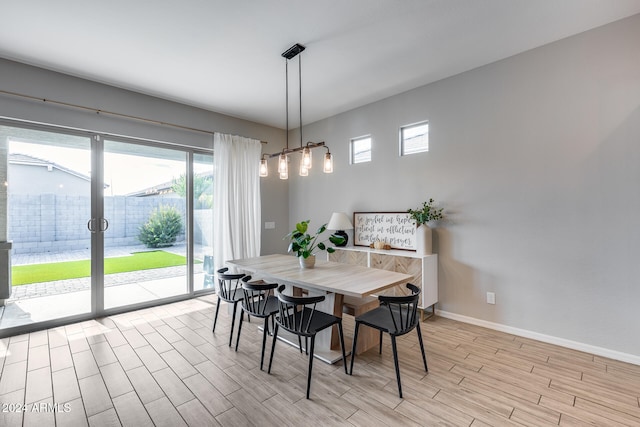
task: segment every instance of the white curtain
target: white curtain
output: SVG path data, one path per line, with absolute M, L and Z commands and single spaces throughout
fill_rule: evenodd
M 225 266 L 227 260 L 260 256 L 261 226 L 261 207 L 259 165 L 261 157 L 261 141 L 233 135 L 214 133 L 214 201 L 213 205 L 214 263 L 216 270 Z

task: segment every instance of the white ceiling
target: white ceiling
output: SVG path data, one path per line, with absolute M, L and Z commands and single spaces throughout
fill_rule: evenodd
M 266 124 L 284 128 L 285 61 L 280 54 L 296 42 L 307 46 L 302 55 L 303 122 L 309 123 L 587 30 L 640 12 L 640 0 L 242 0 L 56 0 L 2 0 L 0 34 L 0 56 L 22 62 Z M 296 59 L 290 62 L 291 127 L 297 127 L 298 65 Z

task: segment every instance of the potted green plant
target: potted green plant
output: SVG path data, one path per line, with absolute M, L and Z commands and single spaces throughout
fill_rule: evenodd
M 422 207 L 415 209 L 408 209 L 408 212 L 411 218 L 415 221 L 417 226 L 416 235 L 416 253 L 423 255 L 427 255 L 432 253 L 432 231 L 428 224 L 430 222 L 444 219 L 443 208 L 438 208 L 434 206 L 434 199 L 430 198 L 428 202 L 423 202 Z
M 322 225 L 314 234 L 308 234 L 309 220 L 297 222 L 295 229 L 288 234 L 284 239 L 289 239 L 290 243 L 288 248 L 288 252 L 293 252 L 299 259 L 302 268 L 313 268 L 315 264 L 315 254 L 319 251 L 325 250 L 329 253 L 333 253 L 335 249 L 325 243 L 328 241 L 335 245 L 343 243 L 345 239 L 337 235 L 330 235 L 326 240 L 320 240 L 320 236 L 327 230 L 327 224 Z

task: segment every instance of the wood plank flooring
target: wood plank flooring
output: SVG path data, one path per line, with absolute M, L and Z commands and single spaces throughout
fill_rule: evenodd
M 538 426 L 640 426 L 640 367 L 438 317 L 421 323 L 430 371 L 425 374 L 415 333 L 399 339 L 400 362 L 404 399 L 398 399 L 390 342 L 385 336 L 382 356 L 374 349 L 356 358 L 353 377 L 345 375 L 341 362 L 332 366 L 315 361 L 310 400 L 305 399 L 307 359 L 294 348 L 278 342 L 271 376 L 259 368 L 261 338 L 260 321 L 245 322 L 238 353 L 227 347 L 230 319 L 223 306 L 215 335 L 211 333 L 215 296 L 209 296 L 0 340 L 0 426 L 266 426 L 334 425 L 351 426 L 507 426 L 515 425 Z M 349 339 L 353 331 L 353 318 L 346 316 L 343 324 Z

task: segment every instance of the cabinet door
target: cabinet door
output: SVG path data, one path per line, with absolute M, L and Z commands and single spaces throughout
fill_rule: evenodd
M 400 257 L 396 257 L 395 269 L 394 271 L 410 275 L 413 277 L 409 282 L 420 288 L 424 292 L 422 288 L 423 279 L 422 262 L 422 258 Z M 402 295 L 411 294 L 406 287 L 406 285 L 402 285 Z
M 372 253 L 371 256 L 371 267 L 408 274 L 412 276 L 410 282 L 422 290 L 422 260 L 418 258 Z M 380 293 L 382 295 L 390 295 L 395 296 L 406 295 L 410 293 L 406 287 L 406 284 L 402 284 Z
M 337 250 L 333 253 L 328 254 L 328 260 L 330 261 L 363 266 L 368 266 L 367 257 L 367 252 L 345 250 L 335 249 Z

